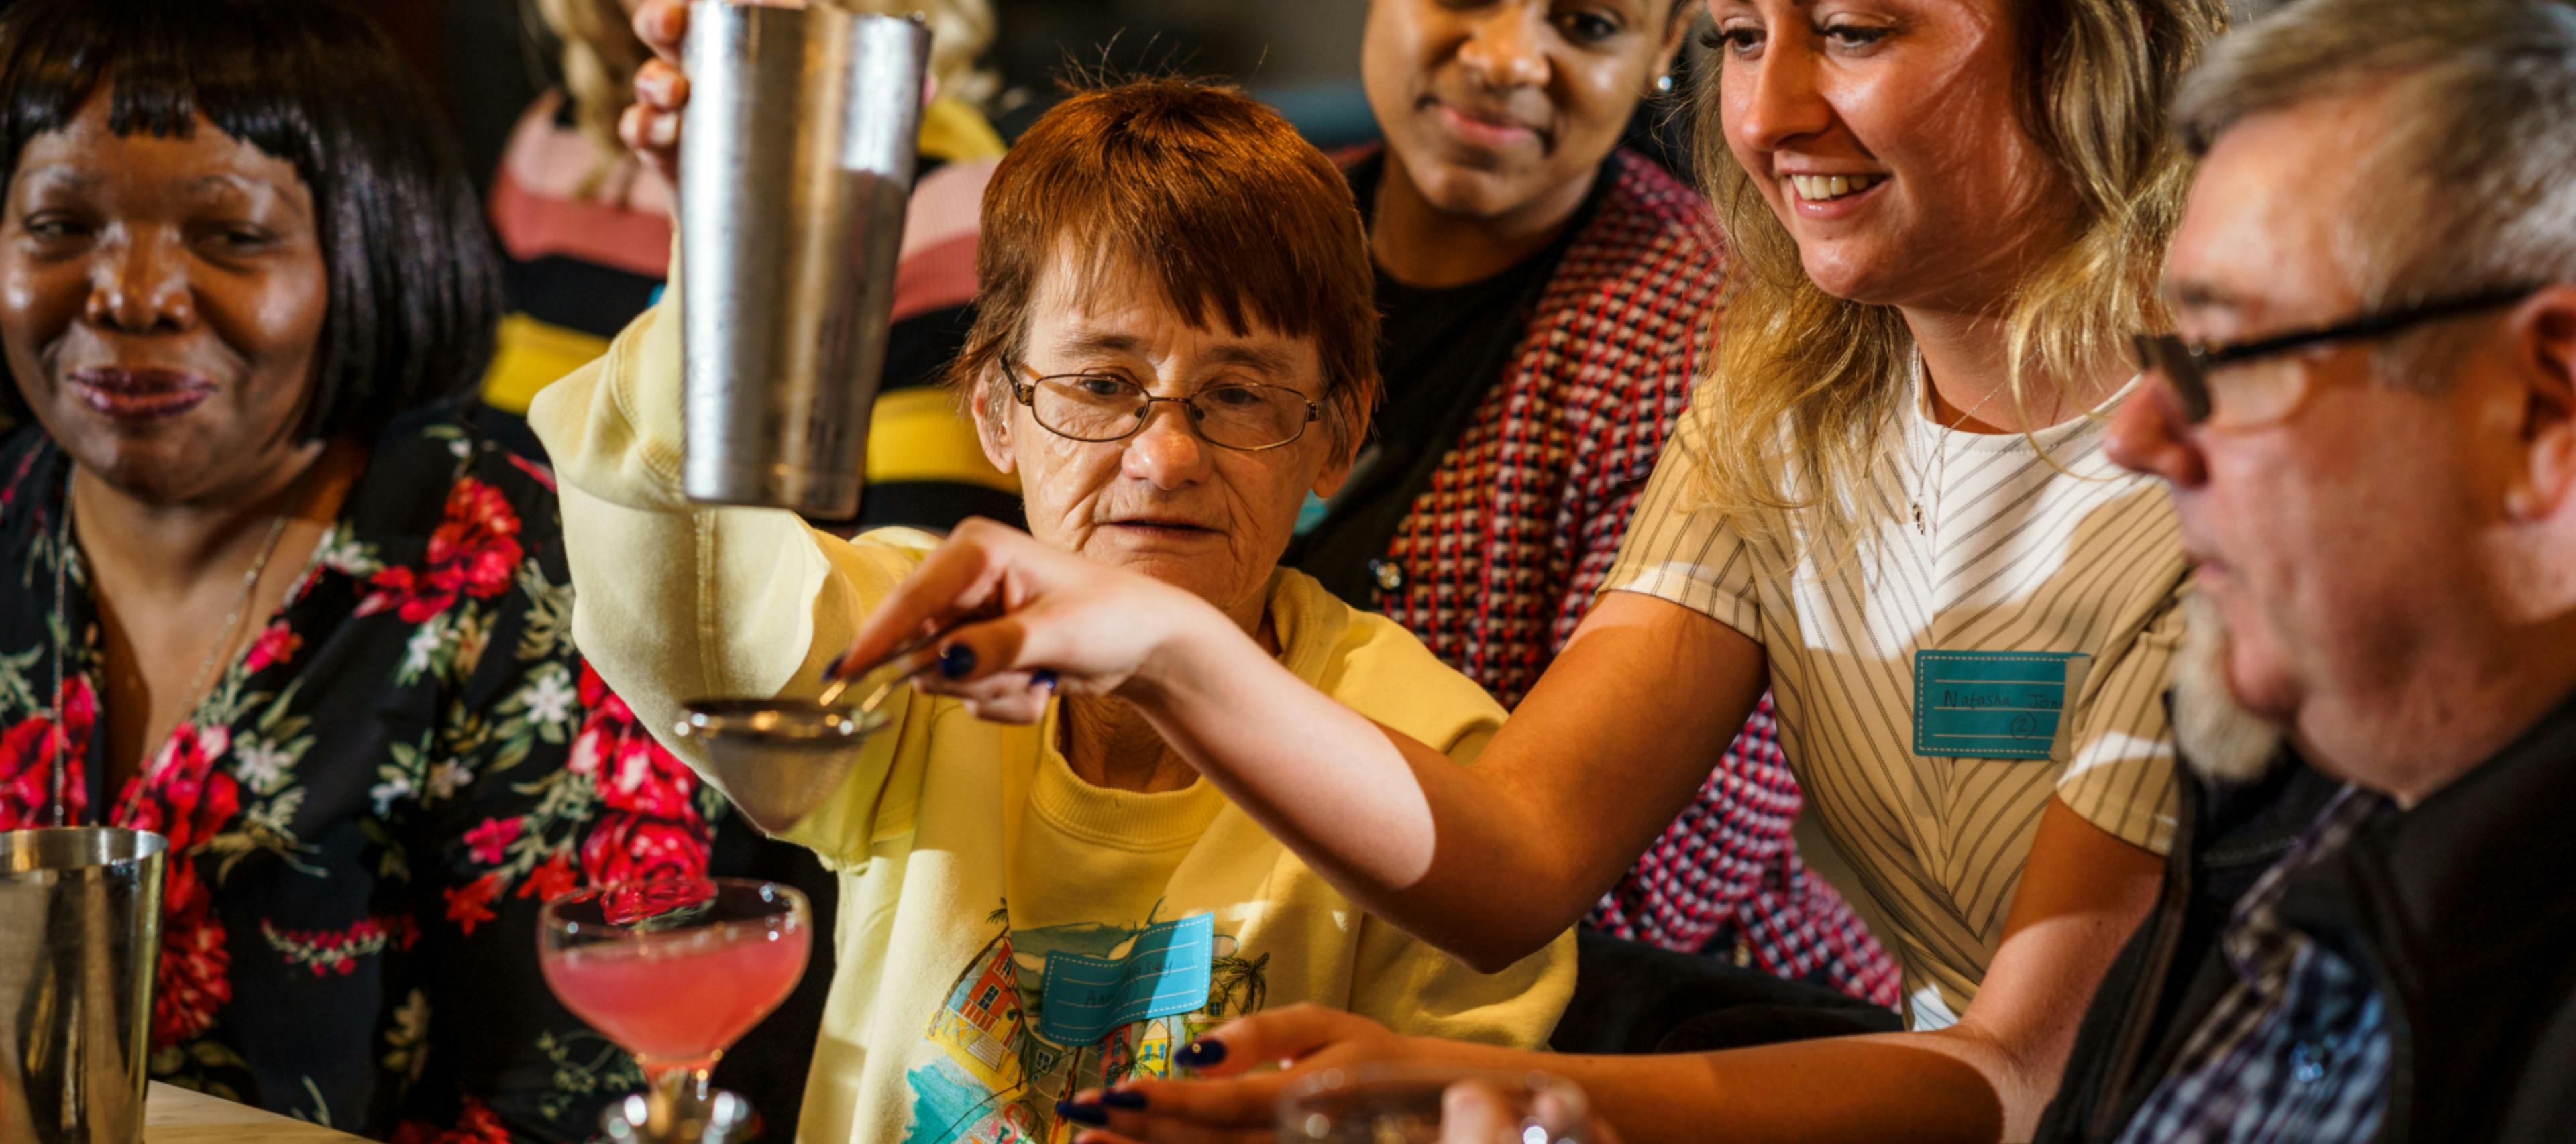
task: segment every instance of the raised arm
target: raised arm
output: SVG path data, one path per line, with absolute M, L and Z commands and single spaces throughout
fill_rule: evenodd
M 669 299 L 628 326 L 605 356 L 540 392 L 529 413 L 557 468 L 568 560 L 574 585 L 573 632 L 583 654 L 661 743 L 723 790 L 696 744 L 670 734 L 686 701 L 711 697 L 770 697 L 819 691 L 822 666 L 849 643 L 863 617 L 909 568 L 914 553 L 887 543 L 849 543 L 811 528 L 789 511 L 695 506 L 679 493 L 681 381 L 676 303 Z M 783 832 L 833 858 L 866 837 L 874 790 L 894 763 L 896 735 L 879 735 L 856 761 L 839 797 L 801 822 L 789 807 L 764 805 L 757 792 L 724 790 L 762 829 Z M 909 705 L 898 699 L 887 712 L 903 720 Z
M 802 520 L 783 511 L 701 510 L 680 494 L 678 315 L 660 307 L 641 316 L 618 337 L 606 355 L 550 386 L 533 403 L 529 415 L 557 470 L 575 598 L 575 638 L 587 659 L 650 727 L 665 731 L 678 716 L 678 702 L 704 696 L 777 694 L 800 674 L 811 675 L 846 641 L 862 611 L 854 600 L 826 601 L 835 587 L 832 563 Z
M 1488 971 L 1507 965 L 1571 926 L 1685 804 L 1761 693 L 1765 667 L 1760 646 L 1727 626 L 1681 606 L 1628 592 L 1607 595 L 1474 767 L 1460 769 L 1437 752 L 1369 721 L 1300 682 L 1220 613 L 1176 589 L 1055 551 L 999 526 L 976 522 L 959 530 L 871 620 L 852 657 L 864 661 L 918 630 L 994 607 L 1004 616 L 960 629 L 952 641 L 972 651 L 972 670 L 926 688 L 964 697 L 985 713 L 1020 718 L 1030 709 L 980 682 L 993 672 L 1054 669 L 1068 691 L 1113 692 L 1136 703 L 1166 739 L 1229 796 L 1364 908 Z

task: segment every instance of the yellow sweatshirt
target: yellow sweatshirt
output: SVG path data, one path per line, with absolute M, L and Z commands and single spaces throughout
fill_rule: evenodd
M 1297 1001 L 1347 1008 L 1403 1031 L 1533 1048 L 1545 1041 L 1573 987 L 1571 937 L 1496 975 L 1480 975 L 1354 906 L 1207 783 L 1150 795 L 1091 786 L 1071 773 L 1058 748 L 1056 706 L 1036 728 L 982 723 L 954 702 L 905 692 L 888 701 L 894 724 L 869 740 L 856 770 L 826 804 L 788 833 L 840 874 L 841 909 L 832 987 L 801 1122 L 802 1140 L 892 1142 L 1066 1140 L 1052 1105 L 1081 1087 L 1169 1072 L 1169 1054 L 1219 1020 Z M 559 474 L 579 645 L 607 682 L 657 731 L 671 727 L 688 698 L 811 693 L 818 671 L 935 540 L 893 529 L 844 543 L 781 511 L 695 508 L 679 495 L 679 321 L 669 301 L 631 324 L 603 357 L 541 393 L 530 413 Z M 1291 672 L 1350 706 L 1467 762 L 1492 736 L 1504 712 L 1392 621 L 1347 607 L 1303 574 L 1281 569 L 1270 581 L 1269 616 Z M 663 740 L 694 765 L 689 743 Z

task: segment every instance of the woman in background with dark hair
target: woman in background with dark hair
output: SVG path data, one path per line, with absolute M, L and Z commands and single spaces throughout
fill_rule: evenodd
M 1466 5 L 1440 0 L 1371 0 L 1362 49 L 1362 75 L 1385 145 L 1347 159 L 1346 172 L 1367 217 L 1385 338 L 1379 361 L 1387 392 L 1372 442 L 1338 495 L 1309 515 L 1288 560 L 1357 606 L 1384 611 L 1511 708 L 1524 698 L 1591 608 L 1650 475 L 1699 375 L 1719 314 L 1725 254 L 1713 213 L 1693 189 L 1620 141 L 1643 102 L 1670 86 L 1676 57 L 1698 13 L 1686 0 L 1532 0 Z M 1766 699 L 1710 767 L 1697 797 L 1585 917 L 1584 978 L 1554 1045 L 1569 1051 L 1644 1051 L 1712 1011 L 1753 1005 L 1717 1022 L 1794 1021 L 1769 1035 L 1894 1028 L 1894 1012 L 1755 978 L 1744 970 L 1811 983 L 1886 1007 L 1898 1001 L 1898 970 L 1833 887 L 1803 864 L 1791 830 L 1803 802 Z M 1689 955 L 1676 958 L 1603 939 L 1603 934 Z
M 489 355 L 501 291 L 474 197 L 424 96 L 362 14 L 333 0 L 20 0 L 0 23 L 0 335 L 9 376 L 0 400 L 20 426 L 0 442 L 0 828 L 96 822 L 158 831 L 171 839 L 149 1061 L 152 1076 L 369 1136 L 430 1142 L 586 1137 L 604 1100 L 638 1084 L 625 1057 L 558 1007 L 538 976 L 533 927 L 542 900 L 582 883 L 708 870 L 718 799 L 652 743 L 575 654 L 552 479 L 524 426 L 464 402 Z

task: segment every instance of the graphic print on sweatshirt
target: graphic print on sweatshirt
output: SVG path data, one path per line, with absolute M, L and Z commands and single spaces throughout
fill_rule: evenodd
M 1012 931 L 1004 907 L 988 916 L 997 932 L 955 976 L 924 1037 L 941 1051 L 905 1074 L 913 1100 L 903 1144 L 1063 1144 L 1076 1127 L 1055 1121 L 1054 1104 L 1081 1089 L 1170 1075 L 1172 1053 L 1215 1025 L 1265 1007 L 1267 954 L 1243 957 L 1234 936 L 1217 933 L 1207 912 L 1163 922 L 1150 917 L 1132 926 L 1090 923 Z

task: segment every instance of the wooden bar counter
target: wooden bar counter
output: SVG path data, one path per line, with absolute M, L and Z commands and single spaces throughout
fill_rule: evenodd
M 354 1144 L 360 1137 L 154 1081 L 148 1085 L 145 1112 L 144 1144 Z

